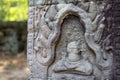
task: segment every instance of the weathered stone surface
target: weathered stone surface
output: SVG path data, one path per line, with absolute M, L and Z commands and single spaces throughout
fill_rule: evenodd
M 34 6 L 34 0 L 29 0 L 29 6 Z
M 50 80 L 95 80 L 95 77 L 93 76 L 86 76 L 88 77 L 84 76 L 77 75 L 67 74 L 61 74 L 57 75 L 54 75 L 54 78 L 47 79 Z
M 63 4 L 74 3 L 84 1 L 82 0 L 34 0 L 34 4 L 36 5 L 40 4 L 44 5 L 45 3 L 45 5 L 58 4 Z
M 105 19 L 104 14 L 104 8 L 106 5 L 104 1 L 100 2 L 96 0 L 95 1 L 87 0 L 88 1 L 80 0 L 34 0 L 33 5 L 34 3 L 34 6 L 30 6 L 29 10 L 28 29 L 28 61 L 31 71 L 31 75 L 30 80 L 107 80 L 111 79 L 109 74 L 111 70 L 112 62 L 112 55 L 113 54 L 108 51 L 110 47 L 109 46 L 105 47 L 104 45 L 107 45 L 109 41 L 109 37 L 103 40 L 106 41 L 106 44 L 102 45 L 101 37 L 106 26 L 104 23 Z
M 51 5 L 64 4 L 70 4 L 68 3 L 78 4 L 80 2 L 91 2 L 89 1 L 94 2 L 91 0 L 29 0 L 29 6 L 42 5 Z M 101 0 L 96 0 L 95 0 L 96 2 L 99 1 Z M 104 1 L 102 0 L 100 1 Z

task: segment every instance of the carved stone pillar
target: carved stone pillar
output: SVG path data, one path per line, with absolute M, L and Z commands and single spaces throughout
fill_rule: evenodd
M 109 9 L 109 5 L 106 0 L 29 0 L 29 16 L 28 23 L 27 52 L 27 56 L 30 69 L 31 69 L 31 73 L 30 80 L 110 80 L 110 76 L 113 58 L 111 48 L 109 45 L 110 41 L 110 36 L 108 36 L 104 37 L 103 34 L 106 27 L 105 20 L 105 12 Z

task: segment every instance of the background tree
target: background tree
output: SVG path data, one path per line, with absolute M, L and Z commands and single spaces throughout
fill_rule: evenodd
M 27 14 L 28 10 L 27 12 L 28 8 L 28 4 L 27 6 L 28 2 L 28 0 L 0 0 L 0 6 L 1 4 L 0 9 L 0 21 L 23 21 L 27 20 Z
M 27 28 L 26 30 L 27 26 L 27 22 L 28 14 L 27 16 L 28 10 L 28 0 L 0 0 L 0 53 L 2 52 L 6 53 L 5 52 L 13 53 L 11 54 L 15 53 L 19 53 L 17 52 L 25 50 L 26 40 L 26 36 L 27 30 L 26 32 Z

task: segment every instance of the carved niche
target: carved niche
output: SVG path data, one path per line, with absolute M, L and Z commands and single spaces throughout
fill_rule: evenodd
M 107 52 L 102 45 L 101 38 L 105 27 L 104 20 L 105 20 L 104 13 L 104 9 L 106 5 L 107 4 L 103 1 L 96 1 L 98 0 L 92 1 L 86 1 L 82 0 L 69 2 L 69 0 L 66 4 L 64 1 L 62 3 L 60 2 L 52 4 L 55 1 L 48 3 L 48 1 L 41 3 L 43 2 L 39 0 L 35 0 L 35 6 L 30 6 L 29 10 L 28 29 L 28 53 L 27 55 L 29 64 L 31 71 L 31 73 L 30 80 L 82 80 L 109 80 L 110 78 L 109 74 L 110 74 L 112 63 L 112 53 Z

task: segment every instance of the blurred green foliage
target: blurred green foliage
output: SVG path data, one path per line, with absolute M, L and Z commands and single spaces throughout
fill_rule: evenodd
M 0 0 L 0 21 L 4 22 L 9 21 L 18 21 L 16 22 L 21 21 L 26 21 L 27 19 L 28 5 L 28 0 Z
M 0 0 L 0 54 L 5 53 L 11 54 L 15 54 L 22 51 L 26 49 L 26 42 L 27 28 L 26 30 L 27 26 L 28 10 L 28 0 Z

